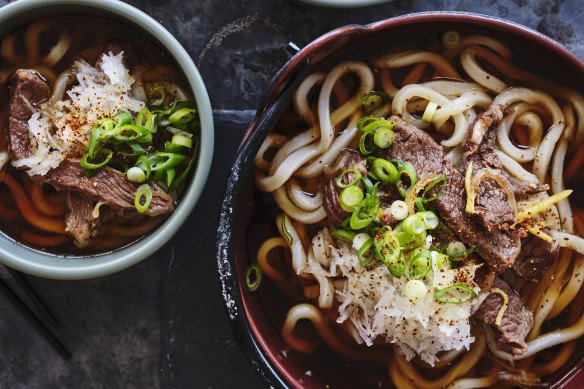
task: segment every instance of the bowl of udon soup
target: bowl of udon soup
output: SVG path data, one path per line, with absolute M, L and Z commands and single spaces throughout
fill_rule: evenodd
M 131 6 L 117 1 L 31 1 L 14 2 L 0 8 L 0 239 L 0 261 L 11 267 L 34 275 L 52 278 L 74 279 L 100 276 L 121 270 L 151 255 L 169 240 L 190 214 L 201 193 L 210 168 L 213 146 L 212 112 L 204 84 L 188 53 L 168 31 L 152 18 Z
M 227 311 L 235 331 L 254 367 L 270 386 L 295 388 L 470 388 L 533 387 L 578 388 L 584 384 L 582 367 L 584 232 L 581 147 L 584 140 L 584 65 L 560 44 L 532 30 L 510 22 L 474 14 L 434 13 L 408 15 L 367 25 L 342 27 L 317 39 L 295 54 L 276 76 L 240 150 L 226 189 L 218 235 L 218 263 Z

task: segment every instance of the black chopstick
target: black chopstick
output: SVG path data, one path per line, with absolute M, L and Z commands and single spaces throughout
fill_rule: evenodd
M 55 336 L 45 325 L 23 302 L 10 288 L 1 278 L 0 281 L 0 291 L 12 304 L 35 328 L 64 360 L 68 360 L 71 358 L 71 354 Z
M 34 290 L 24 276 L 18 271 L 8 267 L 7 268 L 13 277 L 20 287 L 36 308 L 40 314 L 51 327 L 55 327 L 59 324 L 57 320 L 54 315 L 50 312 L 41 298 Z

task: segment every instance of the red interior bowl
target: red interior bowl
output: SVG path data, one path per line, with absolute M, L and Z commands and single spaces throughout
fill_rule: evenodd
M 490 36 L 503 42 L 511 48 L 514 60 L 519 60 L 519 66 L 584 92 L 584 64 L 557 42 L 531 29 L 500 19 L 473 14 L 448 12 L 414 14 L 382 21 L 365 26 L 347 26 L 333 31 L 313 41 L 289 60 L 275 77 L 238 153 L 225 193 L 220 221 L 217 258 L 226 307 L 235 332 L 252 365 L 268 384 L 277 387 L 312 388 L 334 387 L 377 387 L 378 383 L 391 388 L 386 367 L 369 367 L 364 370 L 361 366 L 351 364 L 332 353 L 325 352 L 314 356 L 303 356 L 291 351 L 280 338 L 280 329 L 289 306 L 269 279 L 263 283 L 261 293 L 249 292 L 245 283 L 244 274 L 250 263 L 254 261 L 258 247 L 266 238 L 277 235 L 270 206 L 270 198 L 254 189 L 252 176 L 253 158 L 269 130 L 264 121 L 274 121 L 282 111 L 282 104 L 294 89 L 293 85 L 308 69 L 325 68 L 336 62 L 379 52 L 380 48 L 411 42 L 419 46 L 448 29 L 458 30 L 463 34 L 481 34 Z M 547 380 L 553 388 L 584 388 L 584 375 L 582 371 L 584 351 L 579 347 L 568 363 Z

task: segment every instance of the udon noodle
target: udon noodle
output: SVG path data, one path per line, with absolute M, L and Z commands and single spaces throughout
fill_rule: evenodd
M 257 260 L 263 272 L 288 296 L 299 303 L 291 307 L 283 321 L 282 338 L 292 349 L 302 354 L 315 353 L 320 343 L 296 328 L 301 320 L 308 320 L 318 335 L 330 348 L 352 361 L 376 361 L 386 365 L 393 385 L 399 388 L 467 388 L 528 386 L 546 383 L 545 377 L 561 368 L 574 353 L 576 340 L 584 334 L 584 318 L 582 314 L 584 254 L 584 209 L 567 196 L 568 179 L 580 179 L 584 153 L 574 153 L 584 143 L 584 98 L 579 92 L 522 69 L 515 64 L 510 50 L 501 42 L 487 36 L 464 36 L 456 47 L 391 53 L 365 62 L 349 61 L 340 63 L 327 72 L 315 72 L 305 79 L 294 96 L 292 109 L 297 118 L 285 120 L 267 137 L 255 158 L 255 185 L 261 191 L 271 193 L 281 211 L 274 221 L 281 236 L 268 239 L 259 248 Z M 523 223 L 526 233 L 559 243 L 560 255 L 538 280 L 522 278 L 510 270 L 501 275 L 533 313 L 533 325 L 526 338 L 527 350 L 517 355 L 499 350 L 492 328 L 471 318 L 473 342 L 468 346 L 440 352 L 433 366 L 383 342 L 375 341 L 373 347 L 357 344 L 360 338 L 355 323 L 344 316 L 347 303 L 341 296 L 346 292 L 348 276 L 340 271 L 337 256 L 354 249 L 332 237 L 333 223 L 328 219 L 323 202 L 324 174 L 343 149 L 359 150 L 359 120 L 365 116 L 387 118 L 394 115 L 430 134 L 442 147 L 445 156 L 468 180 L 474 173 L 463 168 L 463 142 L 470 126 L 479 115 L 494 106 L 504 107 L 504 116 L 497 125 L 495 153 L 506 172 L 523 183 L 549 184 L 549 190 L 518 199 L 510 198 L 518 224 L 533 217 L 533 223 Z M 362 97 L 373 90 L 382 90 L 388 97 L 385 102 L 372 108 L 363 106 Z M 433 107 L 436 112 L 421 116 Z

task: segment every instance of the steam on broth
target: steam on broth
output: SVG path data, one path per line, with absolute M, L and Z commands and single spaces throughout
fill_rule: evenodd
M 34 248 L 65 255 L 85 255 L 123 247 L 153 230 L 171 214 L 180 198 L 185 183 L 194 166 L 198 148 L 199 122 L 194 100 L 183 75 L 164 51 L 135 30 L 115 22 L 99 18 L 70 16 L 52 18 L 34 23 L 4 36 L 1 41 L 0 92 L 0 230 L 17 241 Z
M 584 139 L 584 97 L 578 92 L 523 69 L 503 42 L 492 38 L 449 31 L 420 50 L 390 50 L 388 54 L 363 60 L 348 60 L 309 75 L 296 91 L 292 106 L 262 145 L 255 159 L 255 188 L 271 194 L 279 210 L 273 223 L 275 235 L 258 245 L 257 264 L 247 272 L 249 286 L 255 290 L 259 272 L 275 282 L 258 287 L 259 300 L 280 312 L 274 324 L 280 327 L 283 341 L 299 355 L 304 355 L 332 386 L 355 379 L 359 385 L 436 388 L 508 387 L 540 385 L 573 355 L 576 340 L 583 334 L 581 274 L 584 263 L 584 213 L 578 188 L 583 160 L 576 152 Z M 336 362 L 336 374 L 318 367 L 317 359 Z M 290 300 L 275 302 L 270 290 L 275 285 Z M 359 367 L 339 380 L 338 369 L 351 365 Z M 389 367 L 389 381 L 378 376 Z

